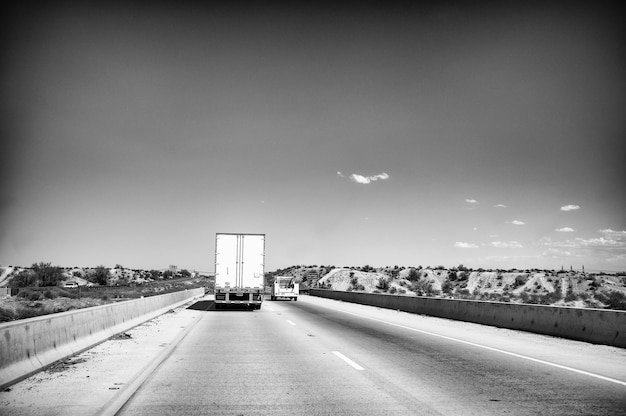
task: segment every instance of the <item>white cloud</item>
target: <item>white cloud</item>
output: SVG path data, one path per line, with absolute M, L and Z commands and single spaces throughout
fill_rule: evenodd
M 349 175 L 349 179 L 357 183 L 362 184 L 368 184 L 374 181 L 380 180 L 384 180 L 389 179 L 390 176 L 387 173 L 383 172 L 383 173 L 375 175 L 367 176 L 365 176 L 357 174 L 353 174 Z M 343 175 L 339 175 L 342 176 L 343 178 Z
M 561 211 L 567 211 L 576 210 L 580 209 L 580 206 L 576 205 L 565 205 L 560 208 Z
M 465 202 L 468 204 L 467 207 L 468 210 L 472 210 L 476 209 L 479 205 L 479 201 L 478 201 L 474 199 L 465 199 Z
M 338 176 L 343 178 L 344 177 L 345 177 L 342 173 L 341 171 L 337 171 L 337 174 Z
M 506 208 L 507 206 L 503 204 L 497 204 L 492 207 L 496 208 Z
M 523 248 L 522 244 L 516 241 L 504 242 L 499 241 L 495 241 L 489 244 L 492 245 L 490 246 L 497 248 Z
M 625 230 L 621 231 L 615 231 L 611 229 L 605 229 L 603 230 L 599 230 L 599 232 L 605 235 L 605 237 L 616 240 L 619 240 L 626 241 L 626 232 Z
M 555 230 L 558 232 L 574 232 L 575 230 L 569 227 L 563 227 Z
M 609 263 L 623 263 L 626 258 L 626 231 L 616 231 L 609 229 L 599 230 L 597 231 L 603 235 L 599 237 L 583 238 L 578 238 L 556 241 L 546 237 L 541 239 L 540 244 L 545 248 L 544 255 L 554 257 L 558 255 L 592 259 Z
M 510 222 L 506 222 L 514 225 L 525 225 L 525 222 L 518 220 L 514 220 Z
M 477 248 L 479 247 L 475 244 L 471 243 L 459 242 L 455 242 L 454 245 L 454 247 L 466 249 L 467 248 Z

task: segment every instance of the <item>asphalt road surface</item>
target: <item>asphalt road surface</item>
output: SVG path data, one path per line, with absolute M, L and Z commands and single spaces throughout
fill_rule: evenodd
M 482 326 L 402 313 L 306 296 L 301 296 L 299 301 L 264 302 L 262 310 L 206 310 L 167 358 L 154 370 L 121 409 L 120 415 L 482 415 L 626 415 L 626 355 L 625 350 Z

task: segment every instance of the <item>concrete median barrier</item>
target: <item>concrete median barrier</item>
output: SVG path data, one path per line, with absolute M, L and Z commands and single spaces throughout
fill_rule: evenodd
M 204 288 L 194 289 L 126 301 L 32 318 L 0 324 L 0 390 L 36 372 L 60 359 L 76 354 L 106 340 L 114 335 L 134 327 L 204 294 Z
M 514 304 L 479 301 L 392 295 L 335 291 L 323 289 L 310 289 L 310 295 L 373 306 L 450 319 L 530 332 L 617 347 L 626 348 L 626 311 L 575 308 L 538 305 Z

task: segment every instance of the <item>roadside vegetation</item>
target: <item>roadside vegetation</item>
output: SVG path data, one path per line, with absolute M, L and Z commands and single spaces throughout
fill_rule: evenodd
M 99 266 L 92 268 L 64 268 L 46 263 L 37 263 L 28 268 L 14 267 L 4 268 L 3 286 L 8 287 L 13 295 L 0 299 L 0 322 L 4 322 L 61 312 L 130 299 L 157 295 L 201 287 L 206 287 L 209 283 L 207 277 L 184 270 L 167 270 L 163 271 L 153 270 L 131 270 L 118 265 L 111 269 L 104 266 Z

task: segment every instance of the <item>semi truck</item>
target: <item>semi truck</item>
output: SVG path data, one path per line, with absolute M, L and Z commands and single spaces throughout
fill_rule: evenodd
M 236 305 L 247 306 L 260 310 L 263 301 L 264 285 L 265 239 L 265 234 L 217 233 L 215 247 L 215 304 L 217 308 L 223 305 Z
M 277 276 L 274 281 L 271 292 L 271 300 L 273 301 L 279 298 L 285 298 L 291 300 L 297 301 L 299 293 L 299 283 L 295 282 L 294 277 L 288 276 Z

